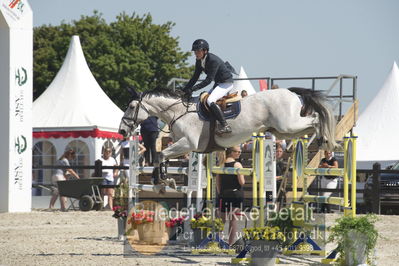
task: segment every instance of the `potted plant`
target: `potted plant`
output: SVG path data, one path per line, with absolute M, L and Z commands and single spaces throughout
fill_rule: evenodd
M 249 228 L 243 229 L 243 238 L 251 243 L 251 250 L 250 248 L 251 256 L 251 265 L 275 265 L 276 256 L 282 245 L 286 240 L 284 233 L 278 226 L 270 227 L 272 226 L 261 227 Z
M 169 240 L 176 240 L 177 234 L 178 232 L 182 232 L 184 223 L 185 217 L 180 217 L 176 218 L 173 218 L 168 221 L 165 222 L 166 228 L 167 226 L 169 236 Z
M 332 242 L 337 244 L 336 251 L 340 254 L 339 259 L 341 265 L 354 265 L 365 264 L 367 260 L 371 261 L 371 254 L 376 245 L 378 236 L 378 232 L 375 227 L 375 222 L 378 220 L 376 216 L 368 214 L 368 215 L 356 217 L 351 217 L 345 216 L 337 220 L 337 224 L 330 228 L 330 234 L 327 242 Z
M 138 234 L 140 240 L 151 243 L 161 243 L 162 241 L 163 232 L 165 231 L 165 227 L 164 222 L 160 223 L 159 221 L 155 221 L 154 217 L 156 212 L 148 210 L 134 210 L 129 218 L 127 222 L 131 227 L 128 231 L 129 236 L 131 231 L 132 230 L 137 230 Z
M 299 228 L 294 226 L 294 223 L 292 217 L 292 213 L 289 211 L 282 211 L 278 212 L 270 212 L 268 217 L 267 220 L 266 225 L 272 227 L 278 227 L 283 234 L 285 235 L 285 239 L 281 244 L 282 248 L 288 247 L 295 239 L 294 240 L 295 234 L 293 233 L 295 228 Z
M 117 219 L 122 218 L 126 218 L 127 216 L 127 210 L 125 206 L 121 206 L 117 205 L 118 206 L 114 206 L 113 209 L 114 212 L 112 216 L 113 217 Z
M 115 197 L 113 201 L 113 205 L 114 205 L 113 209 L 112 209 L 114 212 L 112 216 L 117 219 L 118 229 L 118 239 L 120 240 L 124 240 L 125 238 L 126 225 L 128 213 L 128 186 L 126 182 L 121 182 L 120 186 L 117 187 L 115 191 Z
M 224 224 L 221 218 L 214 218 L 213 221 L 209 218 L 208 218 L 201 213 L 199 213 L 193 216 L 195 217 L 191 219 L 190 224 L 191 228 L 193 229 L 194 235 L 194 244 L 198 246 L 200 244 L 202 240 L 206 238 L 211 231 L 213 226 L 214 226 L 215 232 L 219 232 L 223 231 L 224 227 Z
M 119 206 L 114 206 L 113 209 L 114 212 L 112 216 L 117 219 L 118 233 L 118 239 L 120 240 L 124 240 L 125 238 L 126 223 L 127 217 L 127 209 L 123 206 L 121 206 L 117 205 Z

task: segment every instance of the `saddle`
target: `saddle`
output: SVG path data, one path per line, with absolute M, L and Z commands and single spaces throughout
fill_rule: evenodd
M 216 101 L 216 104 L 220 106 L 220 107 L 223 112 L 225 119 L 232 119 L 236 117 L 240 114 L 241 109 L 241 105 L 240 101 L 242 97 L 238 95 L 238 92 L 233 93 L 225 96 Z M 199 100 L 197 104 L 197 112 L 200 119 L 206 121 L 210 121 L 214 119 L 209 109 L 207 102 L 209 95 L 207 92 L 203 92 L 199 97 Z
M 209 94 L 204 91 L 200 96 L 197 105 L 197 112 L 200 119 L 206 121 L 210 121 L 209 135 L 210 137 L 206 149 L 200 153 L 208 153 L 214 151 L 219 151 L 224 150 L 224 148 L 216 144 L 215 139 L 215 132 L 216 120 L 212 115 L 210 111 L 208 106 L 207 101 Z M 236 117 L 240 114 L 241 108 L 241 96 L 238 96 L 238 93 L 234 93 L 223 97 L 216 102 L 220 107 L 223 112 L 225 119 L 232 119 Z

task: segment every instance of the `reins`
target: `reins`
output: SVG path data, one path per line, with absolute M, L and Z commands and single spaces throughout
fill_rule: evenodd
M 191 111 L 190 112 L 189 107 L 194 104 L 193 103 L 187 102 L 187 105 L 181 98 L 174 103 L 167 107 L 166 109 L 162 110 L 162 112 L 164 112 L 168 111 L 171 107 L 180 103 L 184 106 L 186 107 L 186 112 L 182 114 L 176 118 L 172 118 L 171 122 L 169 124 L 168 122 L 169 132 L 164 131 L 164 130 L 159 128 L 162 132 L 167 133 L 169 133 L 168 134 L 172 132 L 172 127 L 176 122 L 178 120 L 184 116 L 189 113 L 196 113 L 196 111 Z

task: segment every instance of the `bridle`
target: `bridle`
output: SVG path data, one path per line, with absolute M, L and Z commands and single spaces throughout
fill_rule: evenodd
M 141 122 L 137 123 L 138 114 L 141 107 L 149 116 L 150 114 L 148 110 L 142 102 L 142 98 L 140 97 L 136 106 L 135 107 L 133 117 L 129 117 L 123 116 L 121 120 L 124 125 L 129 128 L 130 131 L 133 131 L 133 129 L 137 128 Z M 191 111 L 189 110 L 190 102 L 186 105 L 182 102 L 177 101 L 169 106 L 163 110 L 162 109 L 162 113 L 167 111 L 173 106 L 177 104 L 182 103 L 186 108 L 186 112 L 182 114 L 176 118 L 173 118 L 171 122 L 168 125 L 170 131 L 168 132 L 165 131 L 161 129 L 160 130 L 165 133 L 170 133 L 175 122 L 184 116 L 189 113 L 194 112 L 196 113 L 196 111 Z M 130 109 L 130 104 L 129 107 Z
M 140 123 L 137 123 L 138 114 L 141 107 L 148 115 L 149 113 L 149 111 L 148 110 L 142 102 L 142 101 L 141 97 L 138 101 L 138 103 L 135 107 L 133 116 L 132 118 L 130 117 L 123 116 L 121 120 L 122 120 L 123 124 L 128 127 L 131 131 L 136 128 L 137 128 Z M 130 109 L 130 104 L 129 107 Z

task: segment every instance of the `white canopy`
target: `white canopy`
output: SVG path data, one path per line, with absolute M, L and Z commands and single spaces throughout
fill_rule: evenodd
M 103 130 L 116 132 L 118 128 L 123 113 L 110 99 L 104 92 L 96 81 L 89 68 L 85 59 L 80 42 L 79 36 L 73 36 L 71 40 L 69 49 L 64 62 L 61 68 L 52 82 L 39 98 L 33 102 L 33 128 L 48 128 L 48 130 L 54 130 L 54 128 L 61 128 L 71 130 L 79 130 L 79 128 L 98 128 Z
M 48 87 L 33 104 L 33 148 L 34 158 L 42 155 L 41 162 L 53 163 L 47 158 L 58 158 L 63 154 L 66 147 L 71 147 L 76 151 L 81 165 L 93 165 L 95 160 L 100 158 L 103 145 L 112 145 L 115 150 L 119 150 L 119 140 L 123 137 L 117 133 L 123 113 L 102 90 L 92 74 L 86 62 L 78 36 L 73 36 L 64 63 L 54 79 Z M 51 183 L 51 172 L 36 171 L 37 182 Z M 91 173 L 84 173 L 86 177 Z
M 383 168 L 388 165 L 399 159 L 398 137 L 399 125 L 399 70 L 395 61 L 393 66 L 383 85 L 375 97 L 359 117 L 355 131 L 358 136 L 357 154 L 358 168 L 371 168 L 374 162 L 380 162 Z
M 234 87 L 232 91 L 234 92 L 238 91 L 239 93 L 240 94 L 242 90 L 246 90 L 248 94 L 249 95 L 257 93 L 249 80 L 235 80 L 233 85 Z M 247 79 L 248 77 L 243 67 L 241 65 L 240 72 L 238 78 L 241 79 Z

